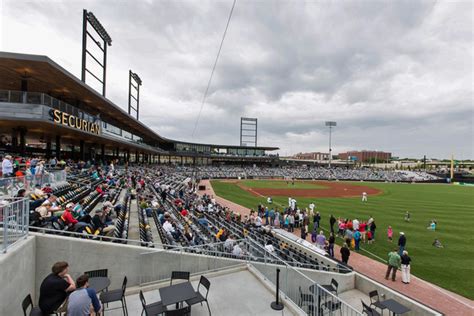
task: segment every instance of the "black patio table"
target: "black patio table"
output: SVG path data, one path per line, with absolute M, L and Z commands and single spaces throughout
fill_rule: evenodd
M 410 311 L 410 309 L 403 305 L 392 299 L 387 299 L 389 300 L 381 301 L 380 303 L 385 306 L 388 310 L 392 312 L 392 315 L 401 315 Z
M 165 287 L 159 289 L 161 301 L 164 306 L 172 305 L 173 304 L 182 302 L 197 297 L 196 293 L 190 281 L 181 283 Z
M 89 278 L 89 288 L 90 288 L 94 289 L 97 293 L 101 292 L 107 288 L 108 288 L 111 282 L 109 278 L 105 277 L 91 277 L 93 278 Z

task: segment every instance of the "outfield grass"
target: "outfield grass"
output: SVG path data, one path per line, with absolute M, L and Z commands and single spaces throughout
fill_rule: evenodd
M 366 185 L 383 190 L 383 194 L 376 196 L 369 196 L 368 203 L 362 203 L 359 197 L 355 198 L 297 198 L 299 207 L 306 207 L 312 201 L 316 201 L 317 209 L 322 215 L 321 226 L 328 230 L 330 214 L 349 218 L 367 219 L 372 215 L 377 223 L 376 242 L 370 245 L 362 245 L 362 248 L 386 260 L 388 252 L 395 246 L 400 231 L 404 231 L 407 238 L 407 249 L 412 260 L 411 270 L 412 274 L 471 299 L 474 299 L 474 249 L 472 231 L 474 220 L 474 188 L 450 185 L 430 184 L 401 184 L 357 182 L 353 182 L 354 185 Z M 211 181 L 216 194 L 229 200 L 244 206 L 255 209 L 258 204 L 267 205 L 265 198 L 253 196 L 233 183 L 229 183 L 218 181 Z M 394 242 L 390 243 L 386 237 L 387 225 L 391 225 L 394 231 Z M 286 207 L 288 197 L 284 196 L 279 197 L 274 196 L 273 201 Z M 433 232 L 426 229 L 431 219 L 437 219 L 437 231 Z M 443 244 L 445 248 L 436 248 L 432 246 L 433 238 L 438 238 Z M 404 215 L 407 210 L 411 213 L 411 220 L 408 224 L 404 220 Z M 265 181 L 269 188 L 273 188 L 279 182 Z
M 286 189 L 324 189 L 324 186 L 313 183 L 306 181 L 295 181 L 293 185 L 291 181 L 283 181 L 261 180 L 243 180 L 239 182 L 245 186 L 249 188 L 263 188 Z

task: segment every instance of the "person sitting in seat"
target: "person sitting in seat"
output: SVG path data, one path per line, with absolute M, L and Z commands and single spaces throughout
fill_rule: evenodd
M 229 236 L 226 240 L 224 244 L 224 249 L 225 251 L 231 253 L 233 249 L 235 244 L 235 240 L 233 235 L 229 235 Z
M 68 227 L 68 231 L 69 230 L 77 232 L 82 232 L 84 229 L 88 224 L 84 222 L 81 222 L 74 218 L 72 213 L 72 209 L 75 205 L 72 203 L 68 203 L 65 210 L 61 216 L 61 220 L 63 221 L 64 225 Z
M 266 244 L 265 247 L 266 250 L 270 253 L 274 253 L 275 251 L 275 250 L 272 244 L 272 241 L 269 239 Z
M 48 183 L 49 184 L 45 184 L 44 189 L 43 187 L 42 191 L 47 194 L 52 194 L 53 192 L 53 191 L 50 184 Z
M 41 199 L 46 197 L 46 193 L 42 190 L 40 185 L 36 183 L 34 191 L 34 195 L 35 195 L 37 199 Z
M 97 210 L 95 215 L 92 219 L 92 223 L 95 229 L 98 229 L 103 235 L 112 236 L 114 232 L 115 228 L 115 226 L 106 224 L 106 214 L 100 209 L 98 210 Z
M 168 215 L 167 217 L 165 214 L 165 221 L 163 225 L 163 229 L 164 229 L 166 233 L 172 236 L 174 240 L 178 240 L 180 235 L 179 234 L 172 225 L 170 216 Z
M 242 257 L 244 253 L 241 247 L 242 246 L 243 246 L 242 242 L 241 244 L 236 244 L 233 249 L 232 251 L 232 255 L 236 256 L 237 257 Z
M 89 278 L 86 274 L 82 274 L 84 275 L 79 276 L 76 282 L 77 289 L 72 293 L 70 294 L 69 298 L 67 311 L 67 315 L 72 316 L 95 315 L 92 313 L 99 313 L 101 310 L 101 305 L 97 297 L 97 294 L 95 290 L 89 287 Z
M 39 220 L 43 222 L 46 221 L 52 221 L 56 218 L 53 215 L 52 210 L 51 212 L 52 205 L 51 201 L 48 199 L 41 204 L 42 205 L 38 207 L 34 210 L 39 214 Z
M 80 222 L 91 223 L 91 216 L 84 211 L 83 208 L 85 201 L 86 200 L 82 199 L 73 207 L 72 212 L 72 216 L 77 220 Z
M 15 196 L 15 198 L 20 199 L 25 198 L 26 194 L 26 190 L 24 189 L 20 189 Z
M 184 236 L 189 243 L 190 245 L 194 245 L 194 235 L 193 233 L 189 227 L 189 225 L 185 225 L 184 230 Z
M 65 300 L 70 292 L 74 291 L 76 288 L 74 281 L 68 273 L 69 271 L 69 266 L 67 262 L 56 262 L 52 268 L 52 273 L 47 276 L 42 282 L 40 288 L 39 306 L 44 315 L 48 315 L 52 313 L 61 306 L 61 305 Z

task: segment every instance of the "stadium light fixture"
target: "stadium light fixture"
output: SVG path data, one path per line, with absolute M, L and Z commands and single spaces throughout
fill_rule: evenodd
M 128 107 L 128 113 L 130 116 L 133 109 L 136 113 L 136 118 L 138 121 L 139 117 L 139 98 L 140 86 L 142 85 L 142 81 L 140 77 L 135 73 L 130 70 L 129 71 L 129 86 Z M 132 105 L 132 99 L 135 100 L 135 106 Z M 135 95 L 133 94 L 132 87 L 134 91 L 135 89 Z M 135 82 L 132 82 L 132 78 L 133 80 Z
M 332 150 L 331 144 L 331 140 L 332 128 L 337 126 L 337 122 L 333 121 L 326 121 L 325 124 L 325 126 L 329 127 L 329 168 L 331 168 Z
M 82 56 L 82 62 L 81 81 L 86 82 L 86 73 L 88 73 L 98 81 L 102 84 L 102 94 L 105 98 L 106 90 L 106 75 L 107 53 L 107 46 L 111 46 L 112 40 L 110 36 L 102 25 L 92 12 L 88 12 L 85 8 L 83 12 Z M 99 66 L 102 70 L 102 78 L 92 72 L 86 67 L 87 57 L 88 54 Z M 87 42 L 88 36 L 96 46 L 103 52 L 102 61 L 99 61 L 99 57 L 93 55 L 87 48 Z M 103 43 L 95 38 L 93 34 L 88 31 L 88 24 L 92 27 L 99 36 Z

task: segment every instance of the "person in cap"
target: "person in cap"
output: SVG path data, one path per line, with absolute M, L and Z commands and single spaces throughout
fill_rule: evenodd
M 72 210 L 74 206 L 74 203 L 68 203 L 65 210 L 61 216 L 61 219 L 63 222 L 68 228 L 68 230 L 79 232 L 82 232 L 88 224 L 84 222 L 80 222 L 76 219 L 74 217 L 72 213 Z
M 408 255 L 408 253 L 407 251 L 403 251 L 403 253 L 401 257 L 401 264 L 402 278 L 402 282 L 405 284 L 409 284 L 410 282 L 410 265 L 411 259 Z

